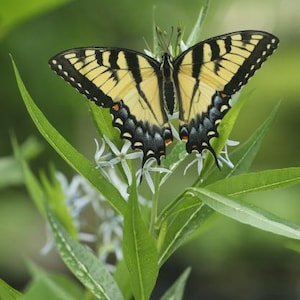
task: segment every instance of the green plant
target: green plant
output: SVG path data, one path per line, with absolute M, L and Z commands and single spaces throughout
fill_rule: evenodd
M 127 160 L 136 156 L 127 154 L 128 144 L 123 145 L 116 131 L 111 128 L 111 120 L 108 112 L 90 104 L 91 112 L 98 130 L 105 138 L 97 149 L 95 156 L 98 168 L 68 143 L 60 133 L 53 127 L 35 104 L 25 87 L 14 63 L 15 74 L 22 97 L 30 115 L 40 132 L 49 143 L 74 170 L 80 174 L 80 183 L 93 188 L 72 202 L 83 203 L 84 196 L 88 195 L 93 206 L 101 203 L 100 210 L 108 209 L 116 222 L 114 226 L 122 226 L 122 239 L 114 239 L 112 246 L 122 252 L 121 256 L 117 255 L 117 263 L 111 275 L 104 251 L 100 250 L 108 245 L 98 243 L 96 249 L 99 253 L 93 253 L 78 242 L 80 233 L 77 224 L 79 217 L 72 215 L 73 210 L 67 201 L 63 188 L 62 177 L 59 181 L 52 166 L 50 180 L 42 173 L 41 178 L 42 184 L 35 178 L 18 148 L 17 142 L 13 140 L 15 155 L 21 163 L 28 189 L 38 208 L 48 221 L 57 247 L 65 263 L 87 290 L 82 292 L 75 283 L 47 275 L 36 267 L 31 266 L 32 273 L 36 275 L 35 285 L 23 296 L 32 299 L 39 293 L 49 293 L 58 299 L 129 299 L 133 295 L 135 299 L 149 299 L 157 278 L 159 269 L 178 248 L 201 233 L 203 226 L 208 223 L 216 212 L 257 228 L 294 239 L 300 239 L 300 227 L 276 216 L 267 211 L 249 204 L 241 199 L 242 196 L 252 192 L 262 191 L 294 185 L 300 183 L 300 168 L 291 168 L 253 172 L 248 171 L 275 116 L 278 106 L 273 111 L 245 143 L 232 152 L 229 162 L 226 151 L 221 171 L 214 166 L 213 158 L 209 155 L 204 159 L 198 157 L 200 175 L 174 199 L 167 199 L 161 209 L 158 208 L 161 186 L 170 182 L 178 167 L 186 159 L 183 143 L 177 142 L 160 168 L 153 167 L 150 161 L 136 177 L 135 164 Z M 243 95 L 224 118 L 219 128 L 220 138 L 213 144 L 218 154 L 224 147 L 241 109 L 251 95 Z M 182 299 L 185 282 L 189 273 L 188 268 L 160 299 Z M 150 190 L 143 196 L 138 184 L 141 173 Z M 12 299 L 17 299 L 20 295 L 2 283 L 1 286 Z M 151 195 L 151 201 L 142 201 Z M 105 206 L 108 202 L 113 210 Z M 110 149 L 105 153 L 105 147 Z

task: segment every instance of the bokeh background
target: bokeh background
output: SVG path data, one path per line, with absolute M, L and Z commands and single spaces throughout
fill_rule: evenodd
M 183 25 L 187 36 L 197 18 L 202 1 L 198 0 L 177 0 L 153 1 L 125 0 L 121 1 L 85 0 L 72 1 L 46 0 L 0 0 L 0 157 L 4 158 L 13 154 L 9 135 L 14 132 L 20 143 L 31 137 L 36 137 L 43 147 L 43 152 L 30 164 L 37 173 L 41 169 L 48 169 L 50 161 L 70 178 L 74 173 L 40 136 L 27 113 L 19 94 L 13 72 L 9 54 L 14 57 L 24 81 L 33 98 L 54 126 L 83 153 L 92 159 L 95 148 L 94 142 L 95 132 L 83 97 L 56 76 L 47 66 L 48 59 L 59 51 L 78 46 L 111 46 L 131 48 L 142 51 L 145 47 L 144 37 L 151 45 L 153 5 L 157 5 L 156 18 L 158 26 L 168 31 L 179 23 Z M 299 166 L 300 124 L 300 0 L 212 0 L 202 31 L 202 39 L 228 32 L 245 29 L 259 29 L 271 32 L 279 37 L 281 42 L 278 50 L 255 76 L 244 90 L 254 90 L 242 112 L 231 138 L 242 143 L 263 121 L 277 103 L 282 102 L 276 119 L 253 166 L 253 170 Z M 168 262 L 161 271 L 156 297 L 172 283 L 187 266 L 192 266 L 192 273 L 187 284 L 186 299 L 300 299 L 300 254 L 292 250 L 295 245 L 288 240 L 238 223 L 220 216 L 215 223 L 197 239 L 182 247 Z M 46 240 L 44 222 L 29 198 L 23 184 L 0 184 L 0 277 L 16 288 L 23 289 L 30 279 L 26 263 L 27 257 L 51 271 L 66 271 L 55 252 L 43 257 L 40 252 Z M 248 196 L 247 200 L 300 225 L 300 187 Z

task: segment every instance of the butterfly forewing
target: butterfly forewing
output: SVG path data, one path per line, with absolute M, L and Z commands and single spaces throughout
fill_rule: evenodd
M 180 135 L 182 139 L 187 141 L 187 152 L 195 150 L 201 153 L 203 149 L 210 149 L 216 160 L 216 155 L 210 144 L 210 138 L 218 136 L 217 127 L 220 122 L 230 107 L 229 101 L 232 94 L 238 91 L 249 79 L 267 58 L 276 48 L 279 41 L 275 36 L 264 32 L 256 31 L 242 31 L 211 38 L 199 43 L 188 49 L 176 58 L 174 62 L 174 81 L 177 93 L 179 108 L 180 130 Z
M 172 136 L 167 117 L 164 108 L 162 93 L 162 81 L 160 77 L 159 67 L 159 63 L 155 60 L 143 54 L 131 50 L 115 48 L 80 48 L 69 50 L 61 53 L 52 58 L 49 62 L 51 68 L 55 70 L 57 74 L 61 76 L 73 86 L 97 104 L 97 105 L 110 108 L 113 116 L 113 125 L 121 130 L 121 137 L 131 140 L 133 148 L 143 149 L 144 154 L 144 162 L 151 157 L 155 157 L 159 163 L 161 156 L 165 154 L 165 144 L 172 140 Z

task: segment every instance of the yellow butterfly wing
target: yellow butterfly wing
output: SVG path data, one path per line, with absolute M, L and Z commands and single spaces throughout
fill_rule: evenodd
M 160 157 L 165 154 L 165 145 L 172 141 L 172 135 L 167 116 L 164 110 L 163 98 L 162 94 L 163 90 L 159 67 L 159 62 L 141 53 L 126 49 L 114 48 L 78 48 L 65 51 L 53 57 L 49 62 L 51 68 L 64 79 L 98 105 L 104 107 L 109 108 L 113 117 L 113 125 L 121 130 L 121 137 L 130 140 L 134 149 L 137 148 L 142 150 L 144 154 L 143 163 L 150 157 L 155 157 L 160 163 Z
M 242 87 L 267 58 L 276 48 L 279 41 L 276 37 L 268 33 L 257 31 L 240 31 L 219 36 L 203 41 L 188 49 L 176 58 L 174 62 L 174 81 L 179 108 L 179 114 L 180 126 L 179 131 L 181 139 L 187 142 L 186 148 L 189 153 L 194 150 L 201 153 L 203 149 L 208 149 L 214 156 L 217 163 L 216 154 L 210 144 L 210 138 L 218 136 L 217 127 L 223 117 L 230 108 L 230 97 Z

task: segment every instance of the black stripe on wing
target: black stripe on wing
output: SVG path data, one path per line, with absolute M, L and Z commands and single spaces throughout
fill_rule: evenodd
M 49 60 L 49 66 L 60 76 L 74 87 L 82 94 L 86 96 L 89 99 L 95 102 L 97 105 L 102 106 L 107 108 L 112 106 L 113 102 L 111 97 L 104 93 L 93 82 L 89 80 L 77 70 L 67 57 L 67 55 L 72 55 L 78 62 L 82 61 L 83 64 L 86 59 L 86 50 L 80 48 L 78 49 L 74 49 L 60 53 Z M 98 51 L 97 60 L 101 61 L 102 54 Z
M 218 36 L 201 42 L 186 50 L 175 59 L 174 64 L 174 72 L 175 76 L 174 81 L 176 87 L 180 111 L 179 112 L 180 124 L 179 132 L 181 139 L 187 142 L 186 147 L 187 152 L 198 151 L 200 154 L 204 149 L 208 149 L 213 155 L 218 165 L 216 154 L 210 143 L 210 139 L 214 137 L 218 137 L 217 127 L 230 108 L 230 97 L 242 87 L 269 56 L 273 53 L 279 42 L 278 38 L 268 33 L 259 31 L 241 31 Z M 181 84 L 184 80 L 187 84 Z
M 163 108 L 163 90 L 162 81 L 160 80 L 159 63 L 153 59 L 143 54 L 131 50 L 115 48 L 79 48 L 65 51 L 53 57 L 49 62 L 50 67 L 59 75 L 79 91 L 100 106 L 110 108 L 110 112 L 113 118 L 112 122 L 113 126 L 119 129 L 121 137 L 131 141 L 133 149 L 139 149 L 143 151 L 143 164 L 151 157 L 155 158 L 160 164 L 160 157 L 165 155 L 166 145 L 172 141 L 172 133 L 168 123 L 167 116 Z
M 245 31 L 240 33 L 242 42 L 241 49 L 247 49 L 247 45 L 254 45 L 254 49 L 252 51 L 246 50 L 250 52 L 249 55 L 239 69 L 228 83 L 224 88 L 223 92 L 227 94 L 233 94 L 238 91 L 241 87 L 247 83 L 248 81 L 274 51 L 277 47 L 279 42 L 278 38 L 268 33 L 262 32 L 257 32 Z M 253 44 L 254 41 L 258 41 L 257 44 Z M 231 47 L 227 49 L 231 52 Z M 254 38 L 257 36 L 260 38 Z M 228 41 L 228 45 L 230 44 Z

